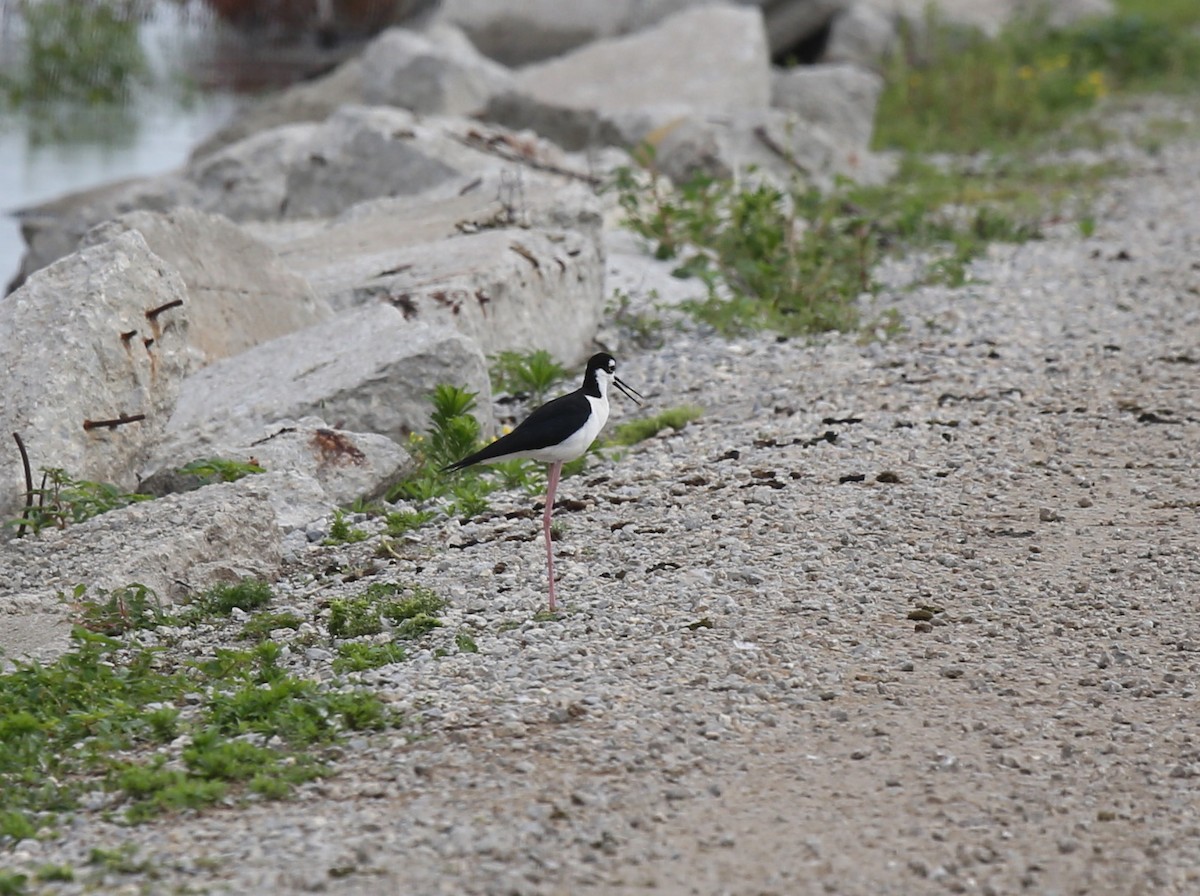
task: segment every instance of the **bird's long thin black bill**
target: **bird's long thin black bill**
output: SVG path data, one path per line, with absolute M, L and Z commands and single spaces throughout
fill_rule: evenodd
M 635 403 L 641 403 L 640 399 L 644 399 L 642 395 L 634 390 L 618 378 L 614 376 L 613 380 L 616 386 L 628 397 L 635 401 Z

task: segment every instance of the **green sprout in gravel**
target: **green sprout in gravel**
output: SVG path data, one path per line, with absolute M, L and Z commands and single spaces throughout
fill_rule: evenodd
M 262 611 L 251 617 L 244 625 L 237 637 L 242 640 L 261 641 L 265 640 L 275 631 L 282 629 L 296 630 L 304 621 L 296 614 L 289 612 L 282 612 Z
M 404 586 L 394 583 L 373 583 L 362 593 L 353 597 L 332 599 L 330 603 L 329 631 L 334 638 L 354 638 L 378 634 L 390 623 L 395 638 L 413 640 L 442 624 L 436 617 L 446 606 L 445 600 L 429 589 L 422 586 Z
M 229 616 L 235 608 L 247 612 L 261 608 L 274 597 L 271 587 L 268 583 L 251 578 L 244 578 L 236 583 L 214 586 L 196 598 L 189 607 L 185 615 L 193 619 L 214 616 Z
M 343 511 L 336 510 L 330 528 L 329 536 L 322 543 L 327 546 L 333 546 L 357 543 L 365 540 L 370 536 L 366 531 L 350 526 Z
M 403 661 L 407 657 L 403 647 L 393 642 L 378 644 L 371 644 L 355 641 L 349 641 L 338 645 L 338 655 L 333 662 L 333 668 L 336 673 L 360 672 Z
M 636 419 L 619 425 L 610 440 L 610 445 L 631 446 L 652 437 L 664 429 L 681 430 L 689 423 L 699 418 L 703 413 L 703 409 L 694 405 L 683 405 L 663 411 L 653 417 Z

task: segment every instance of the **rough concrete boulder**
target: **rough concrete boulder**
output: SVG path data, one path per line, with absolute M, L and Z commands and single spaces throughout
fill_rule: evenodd
M 326 319 L 333 314 L 327 303 L 317 298 L 306 280 L 286 269 L 272 250 L 223 216 L 206 214 L 189 208 L 179 208 L 165 214 L 146 211 L 131 212 L 94 229 L 83 239 L 83 245 L 99 244 L 127 231 L 139 232 L 153 253 L 181 274 L 186 290 L 186 303 L 181 312 L 189 321 L 188 340 L 206 362 L 236 354 L 257 344 Z
M 323 76 L 296 84 L 279 91 L 271 93 L 239 112 L 227 123 L 198 144 L 191 153 L 190 160 L 194 162 L 258 133 L 289 124 L 322 122 L 343 105 L 362 103 L 362 60 L 358 57 L 353 57 Z
M 54 655 L 67 647 L 69 606 L 58 594 L 69 597 L 77 584 L 89 585 L 89 594 L 97 597 L 97 587 L 110 591 L 136 583 L 152 588 L 163 602 L 179 602 L 214 585 L 234 582 L 246 576 L 269 581 L 277 577 L 281 562 L 282 529 L 274 506 L 251 479 L 135 504 L 59 530 L 51 530 L 0 545 L 0 615 L 0 649 L 8 656 L 31 653 Z
M 129 232 L 74 254 L 33 275 L 23 286 L 0 303 L 0 356 L 6 360 L 0 388 L 0 433 L 20 433 L 28 449 L 32 468 L 61 467 L 75 478 L 112 482 L 127 489 L 135 484 L 134 472 L 164 430 L 182 379 L 197 363 L 187 344 L 186 288 L 177 271 L 152 253 L 140 233 Z M 22 503 L 24 476 L 12 441 L 0 455 L 0 518 L 13 519 Z
M 802 120 L 794 113 L 773 108 L 744 114 L 683 119 L 655 134 L 656 162 L 659 171 L 678 184 L 701 174 L 717 178 L 735 177 L 753 169 L 757 174 L 783 186 L 797 179 L 824 189 L 830 188 L 836 176 L 844 176 L 863 183 L 882 183 L 891 175 L 894 163 L 886 157 L 874 155 L 858 143 L 850 144 L 835 137 L 819 125 Z
M 546 349 L 566 364 L 578 362 L 594 350 L 593 339 L 604 309 L 602 221 L 598 199 L 582 185 L 563 186 L 552 181 L 531 179 L 515 205 L 486 188 L 442 199 L 419 197 L 376 201 L 354 209 L 315 230 L 274 244 L 282 259 L 311 282 L 319 295 L 338 308 L 385 302 L 400 310 L 406 319 L 452 326 L 475 340 L 486 355 L 509 349 Z
M 223 214 L 236 221 L 316 218 L 334 215 L 362 201 L 388 196 L 418 194 L 452 182 L 460 184 L 490 168 L 512 167 L 519 152 L 542 153 L 545 144 L 532 139 L 524 141 L 459 117 L 418 118 L 407 110 L 385 107 L 345 106 L 320 125 L 304 124 L 285 126 L 250 137 L 190 166 L 186 174 L 199 189 L 198 205 L 205 210 Z M 508 155 L 494 153 L 488 139 L 514 143 Z
M 714 0 L 606 0 L 602 3 L 565 3 L 560 0 L 444 0 L 440 14 L 441 20 L 457 25 L 485 55 L 509 65 L 522 65 L 560 55 L 591 42 L 641 31 L 669 16 L 691 7 L 711 4 Z M 741 0 L 741 5 L 760 7 L 765 18 L 772 53 L 783 53 L 808 39 L 825 27 L 833 13 L 845 5 L 843 0 Z
M 552 61 L 529 66 L 516 72 L 513 89 L 494 98 L 483 116 L 512 128 L 530 128 L 568 149 L 579 149 L 599 141 L 635 143 L 657 126 L 691 112 L 719 113 L 767 108 L 770 96 L 769 56 L 761 13 L 755 8 L 708 6 L 683 11 L 638 34 L 596 42 Z
M 76 250 L 82 237 L 94 226 L 131 210 L 144 209 L 163 211 L 181 205 L 195 204 L 196 199 L 194 187 L 176 174 L 165 174 L 159 176 L 118 181 L 91 189 L 75 192 L 41 204 L 20 209 L 16 213 L 26 247 L 18 272 L 8 287 L 10 291 L 21 285 L 32 273 Z
M 853 65 L 817 65 L 795 67 L 774 72 L 772 78 L 772 107 L 796 113 L 800 121 L 818 125 L 848 150 L 856 148 L 866 153 L 872 135 L 877 102 L 883 87 L 883 80 L 879 75 Z
M 506 86 L 511 79 L 509 70 L 480 54 L 460 30 L 448 25 L 438 25 L 421 34 L 402 28 L 390 29 L 371 42 L 362 55 L 362 103 L 396 106 L 421 114 L 470 114 L 482 108 L 491 96 Z
M 348 504 L 361 497 L 370 500 L 380 497 L 406 474 L 413 464 L 408 452 L 387 437 L 372 433 L 354 433 L 332 428 L 319 418 L 309 417 L 298 421 L 283 421 L 264 430 L 258 438 L 242 443 L 212 444 L 183 432 L 159 447 L 155 458 L 148 463 L 138 487 L 139 491 L 157 496 L 191 490 L 209 484 L 209 479 L 178 471 L 192 462 L 215 458 L 258 465 L 268 472 L 299 472 L 317 481 L 327 503 L 337 506 Z M 302 525 L 317 519 L 315 515 L 303 521 Z
M 347 106 L 320 124 L 299 123 L 264 131 L 193 162 L 178 174 L 134 182 L 94 194 L 75 194 L 26 213 L 25 231 L 35 246 L 26 254 L 25 269 L 31 271 L 75 249 L 80 238 L 93 226 L 138 208 L 165 212 L 184 205 L 226 217 L 238 223 L 329 217 L 365 200 L 440 190 L 469 190 L 489 175 L 502 171 L 517 179 L 522 171 L 569 169 L 579 164 L 548 141 L 455 116 L 418 117 L 406 110 L 384 107 Z
M 439 383 L 452 383 L 480 393 L 480 421 L 490 420 L 490 396 L 486 363 L 478 347 L 456 330 L 406 320 L 396 308 L 386 304 L 375 304 L 343 313 L 316 326 L 264 343 L 245 353 L 212 364 L 185 380 L 167 428 L 167 436 L 199 437 L 211 444 L 249 443 L 258 438 L 265 427 L 283 420 L 320 416 L 338 429 L 382 434 L 400 443 L 412 432 L 427 429 L 430 407 L 427 397 Z
M 864 68 L 876 66 L 883 60 L 893 47 L 896 39 L 896 19 L 868 0 L 860 0 L 838 14 L 832 21 L 822 58 L 822 62 L 852 64 Z

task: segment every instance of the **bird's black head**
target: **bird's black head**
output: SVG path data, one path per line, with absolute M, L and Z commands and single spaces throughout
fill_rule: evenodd
M 637 403 L 642 396 L 622 381 L 615 375 L 616 361 L 614 357 L 607 353 L 601 352 L 592 356 L 589 360 L 584 379 L 584 389 L 588 394 L 601 395 L 606 394 L 608 384 L 613 383 L 627 396 Z
M 598 371 L 602 371 L 610 374 L 614 374 L 616 369 L 616 359 L 611 355 L 604 352 L 594 354 L 589 360 L 587 367 L 589 374 Z

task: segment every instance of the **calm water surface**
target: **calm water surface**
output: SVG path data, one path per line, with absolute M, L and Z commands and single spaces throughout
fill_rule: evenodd
M 230 118 L 239 101 L 231 92 L 185 90 L 181 73 L 209 41 L 214 24 L 203 17 L 185 16 L 174 4 L 159 4 L 152 19 L 142 26 L 141 37 L 157 85 L 140 92 L 126 107 L 107 109 L 70 109 L 53 111 L 0 113 L 0 296 L 16 271 L 24 248 L 14 211 L 78 190 L 93 187 L 113 180 L 166 172 L 184 163 L 194 145 Z M 12 58 L 18 43 L 15 31 L 20 26 L 0 0 L 0 63 Z

